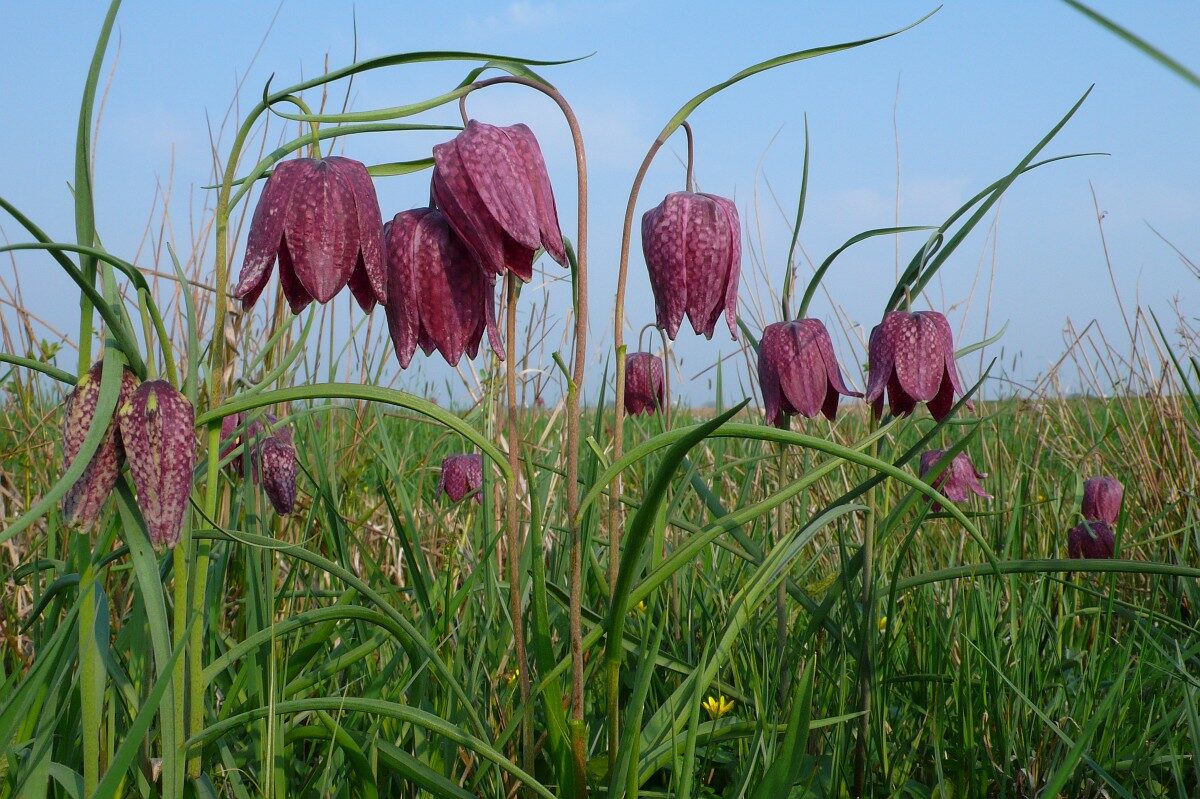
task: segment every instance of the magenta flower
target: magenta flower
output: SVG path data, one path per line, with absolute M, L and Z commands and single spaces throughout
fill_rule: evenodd
M 116 484 L 125 456 L 118 424 L 110 422 L 105 434 L 82 475 L 61 499 L 61 512 L 67 524 L 88 528 L 97 520 L 104 503 Z M 61 431 L 63 450 L 63 468 L 67 470 L 77 456 L 94 418 L 99 397 L 103 363 L 98 360 L 65 399 Z M 120 409 L 138 387 L 138 380 L 130 370 L 122 367 L 121 383 L 116 408 Z
M 869 378 L 866 396 L 877 418 L 882 415 L 883 397 L 886 388 L 891 412 L 897 416 L 911 414 L 917 402 L 926 402 L 932 416 L 939 421 L 947 415 L 954 403 L 954 394 L 963 394 L 955 361 L 951 328 L 942 313 L 931 311 L 910 312 L 894 311 L 887 314 L 882 322 L 872 330 L 869 340 Z
M 626 360 L 624 404 L 626 413 L 632 415 L 656 413 L 664 404 L 664 390 L 665 378 L 663 361 L 658 356 L 644 352 L 636 352 L 628 355 Z
M 348 285 L 363 311 L 371 311 L 376 303 L 386 301 L 386 274 L 383 266 L 381 236 L 382 222 L 374 187 L 366 167 L 360 162 L 336 156 L 317 159 L 301 158 L 280 162 L 265 185 L 251 222 L 243 265 L 233 296 L 242 300 L 244 308 L 251 308 L 264 289 L 274 263 L 278 257 L 281 285 L 293 313 L 298 313 L 314 300 L 324 305 Z
M 294 507 L 296 492 L 296 452 L 290 428 L 277 426 L 277 417 L 269 412 L 250 422 L 244 434 L 235 434 L 235 430 L 243 424 L 243 414 L 234 414 L 223 418 L 221 433 L 222 440 L 221 457 L 225 457 L 236 451 L 227 468 L 231 475 L 239 477 L 244 474 L 243 452 L 249 454 L 250 474 L 255 484 L 262 484 L 269 501 L 280 515 L 287 515 Z
M 862 397 L 861 393 L 850 390 L 843 380 L 828 331 L 822 322 L 816 319 L 804 319 L 796 321 L 772 323 L 764 329 L 759 347 L 758 372 L 768 423 L 786 428 L 788 416 L 799 414 L 811 419 L 821 412 L 831 421 L 836 417 L 839 395 Z
M 647 211 L 642 217 L 642 245 L 656 306 L 657 324 L 674 341 L 685 312 L 695 332 L 711 339 L 717 322 L 724 311 L 732 338 L 737 339 L 737 295 L 741 261 L 740 224 L 737 209 L 731 200 L 714 195 L 684 191 L 668 194 L 661 204 Z
M 140 385 L 119 412 L 120 431 L 137 495 L 137 501 L 146 522 L 151 542 L 156 547 L 173 547 L 178 541 L 190 494 L 195 457 L 194 409 L 189 400 L 166 381 L 153 379 Z
M 503 351 L 494 317 L 493 298 L 494 277 L 481 271 L 475 258 L 453 231 L 442 213 L 433 209 L 423 208 L 399 213 L 385 226 L 384 241 L 390 295 L 386 307 L 389 332 L 401 366 L 406 369 L 418 344 L 427 356 L 437 349 L 451 366 L 456 365 L 464 353 L 475 358 L 485 330 L 495 354 L 503 359 Z
M 433 147 L 435 164 L 431 188 L 433 199 L 455 233 L 475 255 L 484 272 L 495 277 L 510 271 L 526 283 L 532 278 L 532 263 L 537 250 L 542 248 L 563 267 L 568 263 L 552 189 L 539 145 L 532 131 L 523 124 L 500 128 L 471 119 L 463 131 L 450 141 Z
M 1085 520 L 1101 521 L 1111 525 L 1115 524 L 1120 512 L 1124 490 L 1122 484 L 1115 478 L 1108 476 L 1100 476 L 1085 480 L 1081 512 Z
M 940 491 L 946 498 L 958 504 L 968 499 L 971 493 L 984 498 L 991 499 L 992 495 L 988 494 L 982 487 L 978 480 L 988 477 L 986 473 L 979 472 L 970 459 L 966 452 L 959 452 L 933 481 L 930 486 Z M 934 449 L 921 454 L 919 465 L 919 475 L 923 480 L 942 457 L 946 451 Z M 938 502 L 934 502 L 932 508 L 935 513 L 943 510 Z
M 258 470 L 264 491 L 269 501 L 279 515 L 287 515 L 294 509 L 296 497 L 297 460 L 295 448 L 290 430 L 286 427 L 280 427 L 262 438 L 256 449 Z M 268 424 L 275 424 L 275 418 L 267 413 Z
M 1068 553 L 1070 558 L 1087 558 L 1108 559 L 1113 557 L 1115 546 L 1115 536 L 1112 527 L 1103 520 L 1087 520 L 1072 528 L 1068 534 Z
M 473 492 L 476 502 L 482 502 L 483 463 L 481 454 L 456 454 L 443 459 L 436 492 L 444 492 L 452 502 L 458 502 Z

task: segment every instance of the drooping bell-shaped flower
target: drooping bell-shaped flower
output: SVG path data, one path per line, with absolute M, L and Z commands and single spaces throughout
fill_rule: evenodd
M 882 322 L 872 330 L 869 340 L 869 378 L 866 396 L 877 418 L 882 415 L 883 398 L 886 387 L 891 412 L 897 416 L 911 414 L 918 402 L 927 403 L 931 416 L 940 421 L 948 414 L 954 403 L 954 395 L 963 393 L 955 361 L 952 331 L 944 315 L 933 311 L 906 312 L 894 311 L 887 314 Z
M 710 339 L 723 311 L 732 337 L 737 340 L 737 294 L 739 282 L 741 254 L 739 215 L 733 202 L 720 196 L 685 191 L 668 194 L 661 204 L 647 211 L 642 218 L 642 245 L 656 308 L 657 324 L 674 341 L 685 312 L 694 331 Z
M 294 509 L 296 497 L 296 478 L 297 474 L 296 451 L 290 430 L 286 427 L 281 427 L 264 436 L 257 446 L 258 473 L 266 496 L 278 514 L 287 515 Z M 269 415 L 268 424 L 274 424 L 274 417 Z
M 164 380 L 151 380 L 140 385 L 119 412 L 120 431 L 137 495 L 138 505 L 146 522 L 151 542 L 156 547 L 173 547 L 178 541 L 190 494 L 195 457 L 194 408 L 187 398 Z
M 1068 553 L 1070 558 L 1085 558 L 1108 559 L 1113 558 L 1115 547 L 1115 536 L 1112 527 L 1103 520 L 1086 520 L 1071 529 L 1068 534 Z
M 70 525 L 89 527 L 97 520 L 104 503 L 116 484 L 125 456 L 117 424 L 110 420 L 103 438 L 81 476 L 62 498 L 60 507 L 64 520 Z M 99 398 L 103 364 L 98 360 L 65 399 L 61 431 L 63 446 L 63 469 L 68 469 L 79 453 L 94 418 Z M 118 410 L 130 398 L 137 387 L 139 381 L 129 369 L 122 367 L 121 382 L 116 406 Z
M 933 481 L 930 485 L 956 504 L 968 499 L 971 493 L 988 499 L 993 497 L 982 488 L 979 480 L 988 475 L 978 471 L 966 452 L 959 452 Z M 921 454 L 919 465 L 919 475 L 923 480 L 944 455 L 945 450 L 935 449 Z M 934 512 L 942 511 L 940 503 L 934 502 L 932 508 Z
M 444 493 L 452 502 L 458 502 L 473 492 L 476 502 L 482 502 L 483 463 L 481 454 L 458 454 L 443 458 L 437 489 L 437 493 Z
M 1123 485 L 1115 478 L 1108 476 L 1097 476 L 1085 481 L 1084 486 L 1081 512 L 1084 519 L 1104 522 L 1110 525 L 1116 524 L 1120 511 L 1124 492 Z
M 383 265 L 381 236 L 382 222 L 374 187 L 366 167 L 358 161 L 338 156 L 320 158 L 297 158 L 279 163 L 265 185 L 252 219 L 243 265 L 233 296 L 242 300 L 245 308 L 251 307 L 264 290 L 273 265 L 278 258 L 281 285 L 293 313 L 298 313 L 314 300 L 326 304 L 348 284 L 360 306 L 368 313 L 377 303 L 386 301 L 386 275 Z
M 494 352 L 502 359 L 503 351 L 494 316 L 493 297 L 494 277 L 481 270 L 475 258 L 450 227 L 444 214 L 435 209 L 424 208 L 401 212 L 385 225 L 384 246 L 388 274 L 389 298 L 386 307 L 389 331 L 401 366 L 406 369 L 418 345 L 427 356 L 437 349 L 450 365 L 456 365 L 464 353 L 475 358 L 485 329 Z
M 235 452 L 227 467 L 232 476 L 239 477 L 244 473 L 243 452 L 249 454 L 250 475 L 255 484 L 261 483 L 270 502 L 280 515 L 286 515 L 294 508 L 296 493 L 296 452 L 290 428 L 278 426 L 278 420 L 274 414 L 268 412 L 250 422 L 243 434 L 235 433 L 245 420 L 243 414 L 234 414 L 223 419 L 221 457 L 226 457 Z
M 450 141 L 434 146 L 433 152 L 435 163 L 431 186 L 433 199 L 453 230 L 474 254 L 485 272 L 496 277 L 509 271 L 527 283 L 532 277 L 532 265 L 535 253 L 540 247 L 562 266 L 568 263 L 552 189 L 540 147 L 532 131 L 523 124 L 500 128 L 470 119 L 463 131 Z
M 656 413 L 664 404 L 664 391 L 665 377 L 663 361 L 660 357 L 646 352 L 636 352 L 628 355 L 626 360 L 624 401 L 625 411 L 630 415 L 647 414 Z
M 829 333 L 820 320 L 808 318 L 796 321 L 772 323 L 764 329 L 759 347 L 758 372 L 768 423 L 781 427 L 787 426 L 787 416 L 799 414 L 811 419 L 821 412 L 831 421 L 836 417 L 839 395 L 862 397 L 861 393 L 850 390 L 843 380 Z

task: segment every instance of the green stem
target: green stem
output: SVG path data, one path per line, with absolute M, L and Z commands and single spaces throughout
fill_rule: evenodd
M 219 407 L 222 397 L 225 356 L 225 341 L 224 332 L 227 300 L 230 197 L 242 148 L 256 120 L 268 107 L 260 102 L 250 112 L 239 128 L 232 144 L 214 214 L 215 240 L 215 298 L 213 327 L 211 336 L 207 399 L 210 410 Z M 204 701 L 205 687 L 199 676 L 203 671 L 204 626 L 203 619 L 211 541 L 199 541 L 194 554 L 194 579 L 189 603 L 190 617 L 201 616 L 192 626 L 187 656 L 187 672 L 193 675 L 188 701 L 188 733 L 193 736 L 205 727 Z M 215 518 L 219 495 L 220 419 L 209 422 L 205 492 L 203 508 L 207 519 Z M 199 778 L 202 770 L 201 752 L 197 751 L 188 759 L 187 772 L 194 779 Z

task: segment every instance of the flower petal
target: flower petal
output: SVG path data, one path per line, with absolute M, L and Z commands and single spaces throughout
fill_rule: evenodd
M 643 252 L 655 301 L 657 322 L 671 340 L 675 339 L 687 305 L 688 284 L 685 233 L 688 226 L 687 217 L 689 210 L 684 193 L 679 192 L 666 195 L 663 202 L 643 214 L 641 227 Z
M 359 258 L 357 268 L 363 270 L 364 275 L 358 278 L 360 285 L 365 277 L 369 293 L 361 285 L 354 295 L 365 312 L 370 312 L 377 301 L 382 303 L 387 301 L 386 270 L 383 263 L 382 244 L 382 220 L 374 185 L 366 168 L 361 162 L 338 156 L 331 156 L 325 159 L 341 176 L 350 189 L 353 196 L 358 224 Z M 355 290 L 355 278 L 356 272 L 351 278 L 351 289 Z
M 319 160 L 297 183 L 285 218 L 284 233 L 293 263 L 294 274 L 309 296 L 321 303 L 329 302 L 347 283 L 356 265 L 359 246 L 357 217 L 353 193 L 336 169 L 330 166 L 326 160 Z
M 559 223 L 553 191 L 540 147 L 532 131 L 525 124 L 517 124 L 506 129 L 510 138 L 516 145 L 532 188 L 535 201 L 541 243 L 550 257 L 562 266 L 568 265 L 564 242 Z
M 270 275 L 270 268 L 275 261 L 282 242 L 285 216 L 294 190 L 299 180 L 311 167 L 312 159 L 292 159 L 278 164 L 264 186 L 252 219 L 242 268 L 232 296 L 242 300 L 244 308 L 250 308 L 261 294 Z

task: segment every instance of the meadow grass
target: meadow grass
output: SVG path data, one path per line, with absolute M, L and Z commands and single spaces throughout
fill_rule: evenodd
M 92 245 L 41 245 L 93 298 L 106 323 L 99 338 L 86 303 L 79 336 L 56 330 L 24 307 L 16 261 L 0 323 L 0 507 L 3 572 L 0 667 L 0 796 L 360 796 L 929 797 L 1192 797 L 1200 795 L 1200 436 L 1200 336 L 1182 311 L 1167 336 L 1155 315 L 1123 304 L 1119 338 L 1089 323 L 1037 383 L 1000 398 L 993 391 L 939 424 L 924 414 L 875 421 L 861 404 L 845 403 L 837 422 L 805 421 L 784 432 L 764 425 L 756 403 L 728 406 L 730 374 L 755 371 L 754 333 L 774 317 L 749 301 L 741 318 L 745 347 L 711 369 L 715 395 L 707 407 L 671 400 L 669 412 L 624 420 L 612 410 L 620 379 L 577 380 L 561 358 L 571 336 L 552 319 L 550 289 L 526 293 L 525 330 L 510 328 L 508 369 L 490 356 L 461 366 L 453 411 L 390 387 L 391 346 L 376 317 L 356 317 L 345 335 L 344 300 L 291 319 L 278 290 L 252 314 L 224 303 L 230 243 L 240 236 L 236 157 L 229 159 L 215 209 L 205 209 L 177 259 L 168 208 L 129 264 Z M 131 484 L 123 477 L 99 522 L 86 535 L 65 525 L 52 498 L 63 488 L 60 403 L 92 351 L 171 378 L 199 407 L 198 433 L 209 455 L 197 465 L 189 523 L 174 551 L 152 550 Z M 292 515 L 276 516 L 249 473 L 236 473 L 215 443 L 221 415 L 269 409 L 291 427 L 300 457 L 299 501 Z M 1005 191 L 1070 117 L 1073 109 L 1017 166 L 953 215 L 916 255 L 888 307 L 910 303 Z M 1126 485 L 1114 560 L 1067 560 L 1066 531 L 1079 522 L 1083 479 L 1104 473 Z M 915 476 L 917 457 L 928 448 L 964 449 L 984 472 L 991 499 L 952 505 Z M 481 449 L 488 457 L 481 502 L 450 503 L 436 489 L 442 456 Z M 85 90 L 77 152 L 79 174 L 90 174 L 89 128 L 114 2 Z M 669 136 L 706 97 L 748 76 L 857 42 L 764 61 L 686 102 L 659 138 Z M 94 242 L 90 191 L 75 192 L 80 241 Z M 767 307 L 790 307 L 794 239 L 781 298 L 764 279 Z M 1010 385 L 980 343 L 982 381 Z M 367 123 L 350 113 L 311 137 Z M 575 422 L 584 436 L 576 465 L 566 455 Z M 580 647 L 583 682 L 572 684 L 572 638 Z M 5 200 L 3 207 L 37 240 L 41 232 Z M 503 61 L 502 68 L 525 77 L 532 62 Z M 479 73 L 437 102 L 466 95 Z M 397 175 L 429 164 L 383 165 Z M 308 132 L 276 153 L 307 147 Z M 752 254 L 750 275 L 771 271 Z M 870 230 L 846 244 L 898 231 Z

